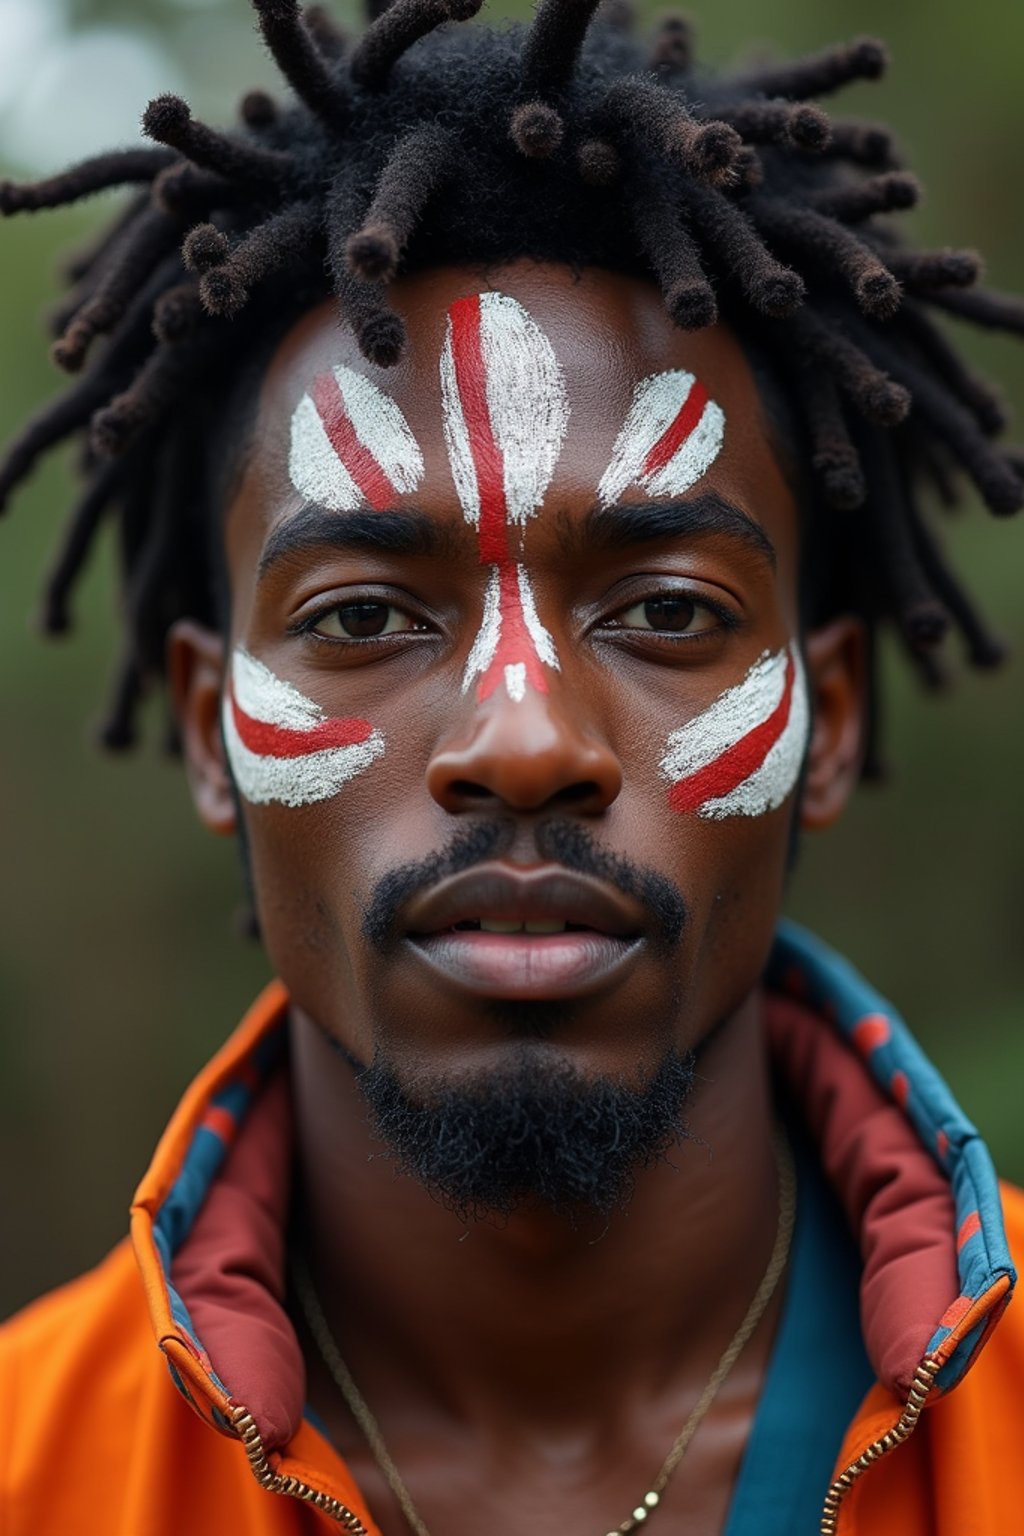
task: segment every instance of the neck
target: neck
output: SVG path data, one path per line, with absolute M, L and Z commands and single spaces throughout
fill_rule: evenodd
M 332 1332 L 370 1400 L 418 1397 L 467 1422 L 521 1418 L 563 1427 L 595 1413 L 595 1402 L 625 1403 L 663 1390 L 669 1378 L 708 1375 L 745 1312 L 772 1252 L 778 1214 L 769 1077 L 756 995 L 723 1024 L 700 1057 L 699 1086 L 686 1113 L 690 1139 L 640 1174 L 627 1210 L 572 1223 L 545 1210 L 529 1210 L 499 1221 L 464 1224 L 411 1178 L 399 1174 L 371 1129 L 354 1075 L 308 1019 L 294 1019 L 293 1054 L 300 1168 L 309 1223 L 312 1269 Z

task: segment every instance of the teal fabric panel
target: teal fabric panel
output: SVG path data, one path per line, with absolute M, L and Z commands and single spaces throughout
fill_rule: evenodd
M 860 1258 L 837 1203 L 806 1144 L 791 1133 L 797 1165 L 798 1186 L 796 1223 L 783 1308 L 760 1400 L 734 1492 L 724 1536 L 812 1536 L 819 1530 L 822 1507 L 843 1436 L 874 1379 L 863 1345 L 859 1319 Z

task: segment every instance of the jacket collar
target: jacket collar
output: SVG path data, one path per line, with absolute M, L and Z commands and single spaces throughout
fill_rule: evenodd
M 823 1165 L 859 1237 L 863 1261 L 862 1320 L 868 1353 L 883 1385 L 902 1401 L 913 1395 L 924 1361 L 938 1394 L 950 1390 L 968 1370 L 1008 1300 L 1016 1279 L 1007 1246 L 997 1181 L 984 1143 L 893 1009 L 841 958 L 812 936 L 787 923 L 781 927 L 766 973 L 766 1015 L 775 1062 L 818 1144 Z M 184 1097 L 132 1202 L 132 1237 L 157 1338 L 177 1387 L 201 1416 L 224 1433 L 249 1436 L 264 1461 L 302 1439 L 305 1380 L 301 1354 L 283 1305 L 291 1120 L 285 1056 L 288 998 L 280 983 L 272 983 Z M 354 1496 L 343 1479 L 336 1497 Z

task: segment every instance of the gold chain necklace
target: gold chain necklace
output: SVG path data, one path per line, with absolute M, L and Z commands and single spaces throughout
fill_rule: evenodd
M 789 1143 L 780 1127 L 776 1129 L 774 1141 L 779 1193 L 779 1216 L 776 1234 L 768 1265 L 745 1315 L 646 1493 L 630 1514 L 607 1536 L 627 1536 L 650 1517 L 660 1504 L 663 1493 L 732 1368 L 763 1317 L 788 1262 L 796 1210 L 796 1177 Z M 386 1447 L 378 1423 L 358 1389 L 330 1331 L 304 1254 L 295 1250 L 291 1260 L 293 1284 L 313 1340 L 355 1420 L 365 1436 L 373 1456 L 415 1536 L 430 1536 Z

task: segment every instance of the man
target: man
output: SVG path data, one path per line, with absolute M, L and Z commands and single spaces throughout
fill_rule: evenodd
M 1012 327 L 1014 303 L 973 288 L 977 262 L 965 252 L 908 252 L 876 217 L 916 196 L 881 130 L 827 119 L 804 100 L 883 66 L 875 43 L 695 88 L 686 27 L 667 21 L 648 60 L 620 7 L 544 0 L 528 32 L 437 26 L 473 16 L 474 0 L 393 0 L 352 48 L 286 0 L 258 0 L 259 23 L 299 102 L 246 98 L 243 132 L 218 135 L 167 96 L 149 105 L 144 125 L 162 147 L 89 162 L 48 183 L 2 189 L 6 211 L 57 203 L 124 179 L 145 189 L 79 275 L 55 355 L 84 378 L 15 442 L 0 474 L 6 492 L 51 442 L 87 430 L 86 488 L 47 591 L 54 630 L 100 514 L 115 509 L 123 528 L 129 644 L 106 739 L 126 745 L 141 691 L 166 670 L 197 813 L 213 832 L 239 834 L 262 939 L 279 977 L 185 1097 L 132 1204 L 132 1247 L 7 1325 L 0 1354 L 5 1532 L 426 1531 L 596 1531 L 956 1533 L 1014 1528 L 1024 1335 L 1008 1303 L 1015 1277 L 1005 1231 L 1024 1222 L 1019 1194 L 999 1191 L 982 1143 L 890 1008 L 834 954 L 776 919 L 799 831 L 832 823 L 872 759 L 873 637 L 893 621 L 925 676 L 951 622 L 983 665 L 998 654 L 920 516 L 918 479 L 965 472 L 1001 513 L 1024 500 L 1019 461 L 997 449 L 998 404 L 947 344 L 926 305 Z

